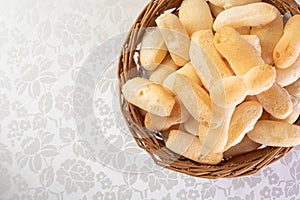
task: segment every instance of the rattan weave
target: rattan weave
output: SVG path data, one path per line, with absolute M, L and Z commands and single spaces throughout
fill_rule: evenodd
M 138 108 L 126 101 L 120 91 L 123 84 L 128 80 L 137 76 L 141 76 L 140 69 L 134 57 L 139 55 L 138 47 L 144 32 L 143 28 L 155 26 L 155 19 L 162 13 L 167 10 L 173 9 L 172 12 L 177 12 L 182 0 L 152 0 L 141 12 L 132 26 L 130 31 L 123 45 L 121 54 L 119 59 L 118 70 L 120 106 L 128 127 L 139 147 L 147 151 L 157 165 L 176 171 L 197 177 L 213 179 L 218 178 L 227 178 L 244 176 L 256 173 L 264 167 L 278 160 L 286 155 L 293 148 L 275 147 L 267 147 L 260 149 L 223 161 L 217 165 L 210 165 L 200 164 L 183 157 L 179 156 L 166 148 L 164 142 L 162 133 L 148 131 L 143 125 L 144 119 Z M 300 7 L 294 0 L 266 0 L 264 1 L 275 6 L 284 14 L 289 11 L 292 15 L 300 13 Z M 296 124 L 300 125 L 299 118 Z

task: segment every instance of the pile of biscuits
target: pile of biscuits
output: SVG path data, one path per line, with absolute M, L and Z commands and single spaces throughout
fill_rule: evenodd
M 144 119 L 144 125 L 148 130 L 160 132 L 166 137 L 166 147 L 178 154 L 200 163 L 209 164 L 218 164 L 224 159 L 255 150 L 262 145 L 288 147 L 300 144 L 300 127 L 294 124 L 298 118 L 300 113 L 300 34 L 298 33 L 300 25 L 300 15 L 295 15 L 291 17 L 284 23 L 283 17 L 275 7 L 259 0 L 199 0 L 183 0 L 178 15 L 166 12 L 156 19 L 156 27 L 147 28 L 142 38 L 139 62 L 142 67 L 150 73 L 149 77 L 137 77 L 129 80 L 122 86 L 122 93 L 127 101 L 139 107 Z

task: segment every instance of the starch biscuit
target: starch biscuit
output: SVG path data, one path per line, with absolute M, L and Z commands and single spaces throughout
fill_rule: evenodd
M 209 0 L 209 2 L 214 4 L 215 5 L 224 9 L 227 9 L 232 7 L 246 5 L 251 3 L 260 2 L 262 1 L 260 0 Z
M 250 33 L 252 35 L 256 35 L 259 39 L 262 51 L 262 57 L 266 64 L 270 64 L 271 66 L 274 62 L 273 57 L 273 52 L 276 45 L 282 36 L 283 32 L 283 19 L 279 11 L 277 9 L 277 14 L 275 19 L 271 22 L 270 23 L 263 26 L 252 27 Z
M 213 34 L 211 30 L 204 30 L 196 32 L 192 35 L 192 39 L 190 47 L 190 54 L 191 62 L 195 68 L 196 71 L 202 81 L 203 85 L 209 90 L 209 89 L 213 84 L 215 82 L 221 78 L 232 76 L 232 72 L 231 71 L 223 60 L 218 52 L 215 48 L 213 41 Z
M 214 43 L 218 51 L 226 58 L 236 75 L 241 76 L 248 72 L 251 68 L 260 65 L 265 63 L 261 57 L 260 52 L 257 51 L 255 47 L 248 42 L 242 38 L 240 34 L 232 28 L 228 27 L 223 27 L 216 33 L 214 39 Z
M 255 67 L 249 70 L 246 74 L 242 76 L 243 81 L 245 84 L 247 89 L 248 95 L 256 95 L 262 92 L 267 90 L 274 84 L 276 77 L 276 71 L 275 67 L 272 66 L 267 64 L 263 64 Z
M 181 22 L 176 15 L 170 13 L 166 13 L 161 15 L 155 20 L 159 30 L 166 45 L 168 49 L 175 64 L 179 66 L 183 66 L 185 64 L 189 61 L 189 49 L 190 39 L 188 34 L 186 30 Z
M 147 70 L 154 70 L 163 60 L 167 54 L 167 48 L 164 41 L 163 40 L 161 34 L 157 28 L 155 27 L 150 27 L 152 28 L 147 28 L 145 33 L 143 36 L 141 44 L 140 57 L 140 61 L 142 66 Z
M 216 18 L 214 22 L 213 27 L 215 31 L 219 31 L 222 27 L 229 26 L 235 28 L 246 26 L 261 26 L 265 25 L 269 23 L 275 19 L 277 14 L 277 9 L 273 6 L 267 3 L 261 2 L 257 3 L 253 3 L 241 6 L 233 7 L 226 10 L 220 13 Z
M 283 88 L 276 83 L 274 83 L 272 87 L 269 89 L 257 95 L 256 96 L 258 100 L 266 111 L 276 118 L 280 119 L 284 119 L 290 115 L 292 113 L 293 109 L 293 104 L 290 96 L 288 92 Z
M 180 7 L 179 14 L 179 18 L 189 34 L 190 35 L 199 30 L 212 29 L 213 19 L 208 5 L 205 0 L 183 0 L 183 1 Z
M 300 126 L 296 125 L 289 124 L 284 122 L 268 120 L 261 120 L 256 123 L 256 124 L 253 130 L 248 133 L 247 136 L 252 140 L 258 143 L 263 144 L 270 146 L 287 147 L 291 147 L 300 144 Z
M 261 117 L 263 110 L 262 106 L 256 101 L 246 101 L 237 106 L 231 118 L 228 133 L 228 140 L 224 150 L 225 151 L 231 147 L 239 143 L 244 138 L 245 134 L 254 128 L 254 126 L 259 118 Z
M 170 56 L 168 55 L 163 61 L 151 75 L 150 74 L 149 80 L 159 84 L 162 84 L 166 77 L 167 77 L 178 69 L 179 67 L 176 65 L 175 64 Z
M 172 110 L 176 102 L 175 99 L 175 95 L 170 92 L 159 84 L 154 83 L 145 78 L 137 77 L 127 81 L 122 88 L 122 93 L 127 101 L 144 110 L 153 114 L 164 117 L 166 116 L 170 116 Z
M 276 67 L 283 69 L 287 68 L 296 62 L 297 58 L 299 57 L 300 49 L 300 37 L 299 33 L 300 21 L 300 15 L 293 15 L 287 22 L 284 28 L 284 31 L 283 35 L 278 42 L 274 49 L 273 54 L 273 58 L 275 62 Z
M 185 132 L 178 130 L 173 130 L 169 132 L 169 137 L 166 143 L 167 148 L 168 148 L 178 154 L 195 161 L 200 163 L 207 164 L 217 164 L 221 162 L 223 158 L 223 154 L 221 153 L 216 153 L 218 154 L 213 153 L 209 154 L 203 158 L 200 157 L 200 153 L 201 143 L 199 139 L 199 138 Z
M 177 74 L 175 78 L 174 85 L 174 91 L 177 96 L 183 104 L 184 106 L 194 119 L 200 122 L 205 122 L 208 127 L 211 116 L 211 103 L 210 98 L 207 92 L 197 84 L 193 82 L 187 77 L 183 75 L 179 74 Z

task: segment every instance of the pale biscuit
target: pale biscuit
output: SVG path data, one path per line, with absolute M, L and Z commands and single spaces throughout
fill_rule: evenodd
M 169 137 L 166 143 L 166 147 L 178 154 L 195 161 L 200 163 L 207 164 L 217 164 L 221 162 L 223 158 L 223 154 L 221 153 L 216 153 L 218 154 L 213 153 L 209 154 L 203 158 L 200 155 L 201 142 L 198 137 L 196 137 L 185 132 L 178 130 L 173 130 L 169 132 Z
M 267 120 L 261 120 L 256 123 L 256 124 L 253 130 L 248 133 L 247 136 L 252 140 L 258 143 L 263 144 L 270 146 L 287 147 L 291 147 L 300 144 L 300 126 L 296 125 L 289 124 L 284 122 Z
M 256 96 L 258 100 L 261 104 L 265 110 L 273 116 L 279 119 L 284 119 L 290 115 L 292 113 L 293 109 L 293 103 L 289 94 L 287 91 L 276 83 L 274 83 L 272 87 L 269 89 L 257 95 Z
M 122 93 L 125 99 L 136 106 L 150 113 L 164 117 L 166 116 L 170 116 L 172 110 L 174 106 L 176 101 L 175 99 L 175 95 L 164 88 L 159 84 L 154 83 L 145 78 L 137 77 L 127 81 L 122 88 Z
M 273 57 L 276 67 L 283 69 L 287 68 L 296 62 L 296 61 L 299 56 L 300 50 L 300 36 L 299 32 L 300 22 L 300 14 L 299 16 L 298 14 L 291 17 L 286 24 L 284 28 L 284 32 L 283 35 L 278 42 L 274 49 L 273 53 Z
M 143 67 L 148 70 L 154 70 L 163 60 L 167 54 L 168 51 L 164 41 L 159 30 L 155 27 L 150 27 L 152 28 L 147 28 L 144 35 L 143 36 L 141 44 L 140 57 L 140 62 Z
M 263 110 L 262 106 L 256 101 L 246 101 L 237 106 L 231 118 L 228 133 L 228 140 L 224 150 L 225 151 L 231 147 L 239 143 L 244 138 L 245 134 L 254 128 L 254 126 L 259 118 L 261 117 Z
M 179 19 L 176 15 L 170 13 L 166 13 L 161 15 L 155 20 L 158 28 L 167 47 L 175 64 L 179 66 L 183 66 L 185 64 L 189 61 L 189 51 L 190 39 L 188 33 Z
M 199 30 L 212 29 L 213 19 L 208 5 L 205 0 L 183 0 L 183 1 L 180 7 L 179 14 L 179 18 L 189 34 L 190 35 Z
M 260 65 L 265 63 L 261 57 L 260 52 L 257 51 L 255 47 L 241 37 L 241 36 L 237 31 L 232 28 L 228 27 L 223 27 L 216 33 L 214 39 L 214 43 L 217 49 L 226 59 L 229 63 L 236 75 L 241 76 L 248 72 L 251 68 Z
M 262 51 L 262 57 L 265 62 L 266 63 L 271 65 L 274 63 L 273 56 L 273 52 L 276 45 L 282 36 L 283 32 L 283 19 L 279 11 L 277 9 L 277 14 L 275 19 L 267 25 L 263 26 L 252 27 L 250 33 L 251 35 L 255 35 L 259 38 Z
M 214 22 L 213 27 L 215 31 L 219 31 L 221 27 L 229 26 L 235 28 L 241 27 L 244 26 L 261 26 L 265 25 L 269 23 L 275 19 L 277 14 L 277 9 L 273 6 L 267 3 L 261 2 L 257 3 L 253 3 L 241 6 L 233 7 L 223 11 L 216 18 Z

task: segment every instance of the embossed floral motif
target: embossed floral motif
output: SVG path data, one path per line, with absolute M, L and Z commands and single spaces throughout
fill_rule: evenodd
M 266 187 L 262 187 L 264 188 L 260 191 L 260 195 L 265 199 L 267 199 L 271 197 L 271 189 L 269 187 L 265 186 Z
M 2 92 L 0 89 L 0 121 L 7 117 L 9 113 L 9 103 L 6 95 L 2 94 Z
M 74 87 L 70 86 L 65 86 L 64 88 L 60 90 L 59 94 L 55 99 L 55 107 L 59 110 L 63 112 L 65 118 L 68 119 L 69 119 L 74 116 L 73 107 L 73 97 Z
M 4 194 L 6 192 L 10 189 L 10 176 L 7 169 L 1 165 L 0 166 L 0 195 Z
M 70 13 L 66 13 L 62 15 L 61 15 L 55 25 L 55 35 L 59 38 L 60 38 L 64 45 L 64 46 L 68 46 L 74 44 L 75 41 L 82 45 L 84 44 L 90 39 L 91 29 L 89 25 L 88 20 L 83 17 L 82 15 Z
M 97 192 L 94 196 L 93 194 L 93 200 L 103 200 L 104 196 L 101 192 Z
M 56 108 L 64 113 L 64 117 L 69 120 L 71 117 L 75 117 L 77 114 L 79 117 L 83 117 L 83 118 L 92 113 L 91 98 L 88 92 L 87 92 L 82 88 L 75 88 L 72 86 L 66 86 L 62 89 L 61 89 L 60 93 L 55 99 L 56 104 L 55 105 Z
M 200 195 L 198 190 L 190 190 L 188 193 L 188 198 L 194 200 L 196 200 L 200 198 Z
M 27 190 L 28 186 L 28 184 L 21 175 L 17 174 L 19 175 L 17 175 L 13 177 L 12 178 L 14 185 L 18 186 L 17 187 L 17 191 L 19 192 L 23 192 Z
M 60 168 L 57 172 L 57 181 L 64 186 L 67 193 L 68 194 L 75 192 L 77 192 L 79 188 L 82 192 L 86 192 L 95 186 L 94 177 L 95 176 L 91 169 L 91 167 L 84 162 L 79 160 L 71 159 L 73 160 L 69 159 L 62 163 Z
M 101 186 L 102 189 L 105 190 L 110 188 L 112 184 L 112 181 L 106 176 L 108 175 L 106 175 L 102 172 L 100 172 L 100 173 L 96 175 L 97 181 L 100 182 Z
M 24 151 L 16 153 L 16 159 L 18 164 L 22 169 L 25 165 L 29 165 L 29 167 L 33 172 L 37 172 L 40 171 L 43 165 L 46 161 L 45 160 L 46 158 L 50 158 L 56 156 L 58 153 L 57 148 L 53 145 L 51 143 L 54 135 L 48 132 L 39 132 L 37 136 L 38 137 L 28 137 L 22 141 L 21 146 L 23 150 Z
M 110 112 L 110 107 L 105 102 L 102 98 L 98 98 L 95 102 L 95 106 L 101 116 L 106 115 L 108 115 Z
M 187 178 L 184 178 L 185 185 L 186 187 L 190 187 L 194 186 L 195 182 L 196 182 L 194 178 L 190 177 L 185 177 Z
M 232 180 L 233 188 L 235 189 L 242 188 L 246 185 L 245 184 L 249 185 L 250 188 L 252 188 L 256 186 L 260 181 L 261 183 L 261 177 L 257 174 L 255 174 L 251 176 L 239 177 Z
M 12 153 L 9 151 L 7 146 L 1 143 L 0 144 L 0 163 L 4 163 L 6 162 L 10 164 L 12 164 Z M 1 133 L 1 128 L 0 131 Z
M 273 197 L 277 197 L 278 198 L 283 195 L 283 193 L 282 188 L 278 187 L 274 187 L 273 186 L 272 191 L 271 193 Z
M 187 192 L 183 189 L 182 189 L 176 193 L 176 197 L 181 200 L 183 200 L 187 199 Z
M 164 171 L 156 170 L 158 171 L 154 171 L 151 173 L 145 173 L 141 174 L 141 178 L 143 181 L 148 183 L 150 191 L 153 192 L 157 190 L 162 190 L 160 189 L 164 188 L 168 190 L 171 190 L 174 186 L 178 184 L 177 173 L 167 170 L 162 170 Z
M 115 200 L 116 198 L 116 197 L 115 193 L 111 192 L 105 192 L 104 197 L 105 200 Z
M 279 178 L 277 174 L 275 173 L 272 174 L 268 176 L 268 180 L 269 184 L 277 184 L 279 180 Z
M 51 65 L 51 62 L 47 60 L 43 60 L 38 63 L 34 64 L 27 64 L 21 67 L 20 71 L 22 74 L 22 78 L 16 80 L 16 87 L 19 95 L 23 94 L 26 90 L 28 94 L 28 95 L 33 98 L 38 98 L 41 94 L 42 92 L 47 90 L 47 85 L 51 84 L 57 80 L 54 74 L 54 73 L 48 71 Z
M 268 176 L 274 173 L 274 171 L 269 167 L 268 167 L 264 169 L 263 172 L 264 176 Z
M 8 124 L 7 128 L 8 128 L 7 138 L 11 139 L 11 142 L 13 146 L 15 142 L 15 140 L 20 141 L 22 137 L 24 134 L 24 132 L 29 130 L 30 128 L 31 130 L 31 125 L 29 121 L 25 120 L 17 121 L 18 120 L 13 120 Z
M 48 191 L 45 191 L 45 189 L 41 187 L 39 187 L 35 189 L 33 197 L 35 197 L 32 199 L 37 200 L 44 200 L 48 199 L 49 195 Z
M 7 27 L 6 23 L 2 22 L 0 22 L 0 47 L 5 44 L 8 40 L 8 27 Z

